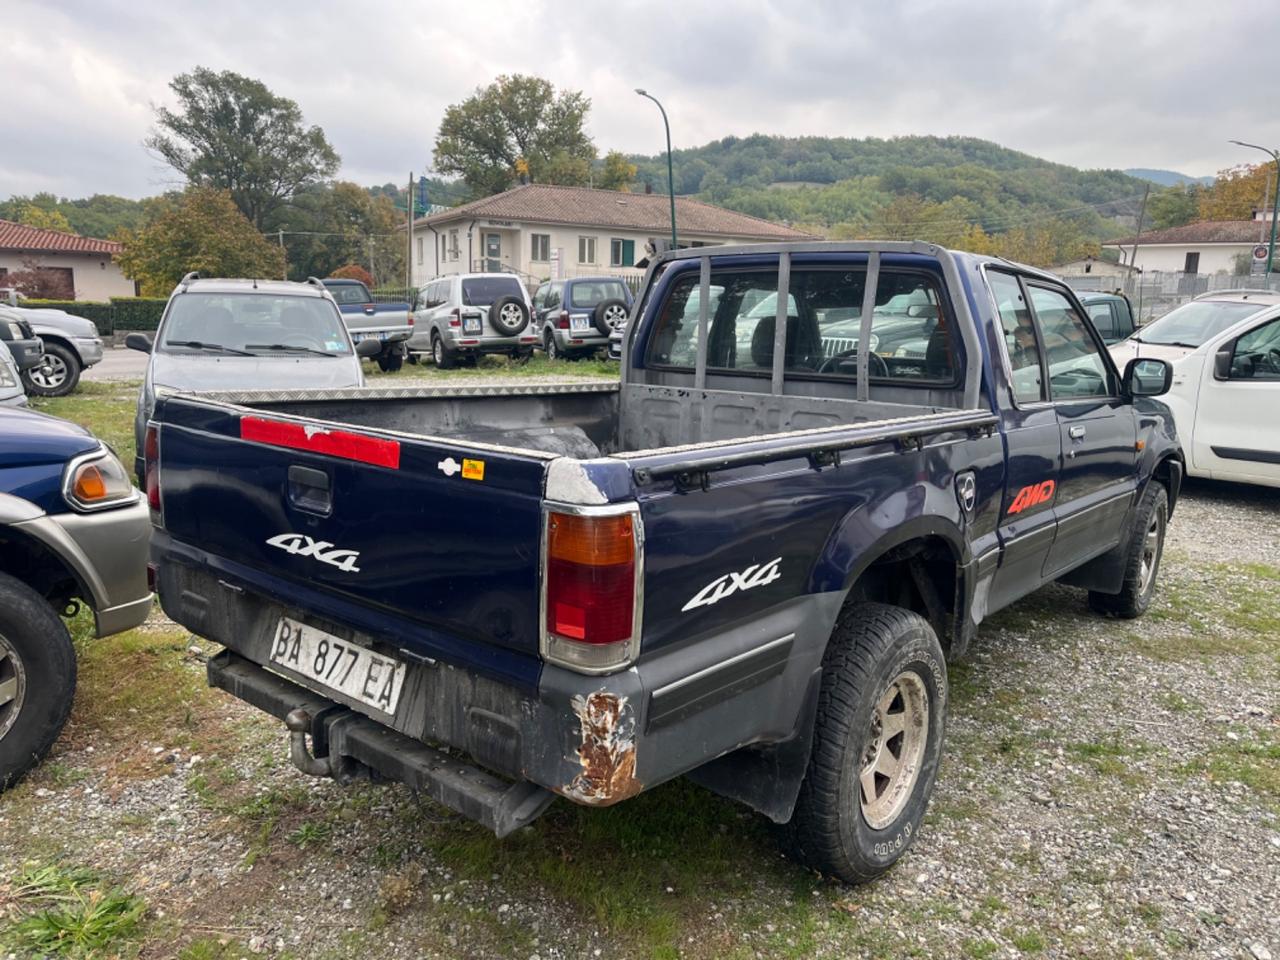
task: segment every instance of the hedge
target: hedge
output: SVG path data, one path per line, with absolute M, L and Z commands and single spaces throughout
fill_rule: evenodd
M 107 336 L 117 331 L 153 331 L 157 329 L 168 298 L 151 298 L 129 297 L 125 298 L 113 298 L 108 302 L 48 300 L 26 300 L 22 305 L 34 308 L 54 308 L 91 320 L 97 328 L 100 335 Z

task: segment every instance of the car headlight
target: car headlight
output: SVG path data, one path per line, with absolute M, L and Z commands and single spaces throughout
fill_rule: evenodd
M 16 321 L 5 321 L 8 331 L 9 329 L 10 339 L 15 340 L 23 340 L 28 339 L 21 325 Z
M 868 348 L 871 353 L 877 351 L 879 343 L 879 338 L 877 334 L 871 333 L 868 340 Z
M 0 361 L 0 387 L 16 387 L 17 383 L 11 371 L 9 363 L 4 361 Z
M 81 511 L 92 511 L 120 505 L 136 500 L 137 494 L 124 467 L 114 453 L 104 445 L 99 450 L 73 459 L 66 468 L 63 487 L 64 498 L 75 509 Z

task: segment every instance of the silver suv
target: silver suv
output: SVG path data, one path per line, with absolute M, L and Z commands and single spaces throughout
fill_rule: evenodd
M 479 355 L 500 353 L 527 360 L 538 343 L 537 332 L 530 326 L 531 302 L 527 291 L 516 275 L 504 273 L 477 273 L 449 276 L 434 280 L 420 289 L 420 304 L 414 315 L 414 334 L 407 343 L 411 354 L 430 352 L 435 365 L 443 370 L 453 367 L 461 360 L 473 361 Z

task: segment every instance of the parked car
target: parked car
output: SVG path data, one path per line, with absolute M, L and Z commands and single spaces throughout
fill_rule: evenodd
M 0 406 L 27 406 L 27 398 L 21 380 L 21 375 L 5 340 L 0 339 Z
M 53 397 L 67 395 L 75 389 L 84 370 L 100 362 L 103 357 L 103 343 L 95 324 L 90 320 L 56 309 L 17 307 L 16 312 L 27 321 L 43 342 L 44 352 L 40 363 L 24 372 L 24 382 L 32 395 Z
M 1126 296 L 1121 293 L 1078 292 L 1078 297 L 1103 341 L 1109 345 L 1128 337 L 1135 331 L 1136 327 L 1130 302 Z
M 1187 455 L 1187 473 L 1193 476 L 1280 487 L 1280 294 L 1257 290 L 1221 291 L 1200 296 L 1139 329 L 1137 333 L 1109 348 L 1117 363 L 1126 363 L 1136 357 L 1154 357 L 1169 361 L 1173 370 L 1172 386 L 1165 400 L 1172 412 Z
M 93 610 L 96 635 L 100 637 L 130 629 L 145 620 L 153 606 L 146 564 L 151 526 L 147 504 L 130 482 L 126 469 L 108 447 L 78 425 L 28 410 L 0 408 L 0 792 L 13 784 L 47 753 L 62 729 L 72 705 L 76 679 L 76 659 L 69 633 L 61 618 L 85 603 Z
M 18 370 L 23 373 L 39 365 L 43 355 L 44 345 L 31 326 L 15 309 L 0 307 L 0 341 L 4 342 Z
M 413 336 L 409 339 L 408 350 L 419 353 L 429 351 L 437 367 L 447 369 L 462 361 L 472 362 L 483 354 L 506 354 L 514 358 L 529 358 L 538 342 L 536 328 L 530 329 L 532 305 L 527 291 L 516 275 L 507 273 L 475 273 L 449 276 L 432 281 L 422 287 Z
M 355 345 L 329 290 L 319 281 L 298 282 L 203 278 L 191 273 L 173 290 L 154 338 L 140 332 L 127 335 L 127 347 L 150 354 L 138 401 L 134 427 L 137 455 L 133 469 L 140 484 L 144 481 L 143 454 L 146 428 L 158 396 L 179 391 L 261 391 L 290 389 L 359 387 L 365 383 L 359 359 L 380 356 L 383 344 L 372 338 Z
M 406 345 L 413 331 L 414 316 L 409 302 L 376 303 L 365 284 L 357 279 L 329 278 L 322 282 L 332 295 L 356 345 L 368 339 L 380 343 L 381 350 L 370 356 L 385 373 L 401 369 L 406 353 Z
M 961 655 L 985 617 L 1055 579 L 1086 588 L 1093 609 L 1118 618 L 1142 615 L 1154 594 L 1165 531 L 1179 491 L 1183 461 L 1167 409 L 1153 397 L 1167 388 L 1168 364 L 1153 358 L 1116 369 L 1069 289 L 1039 270 L 918 243 L 702 247 L 663 254 L 628 333 L 621 383 L 435 388 L 345 399 L 301 392 L 264 401 L 165 396 L 148 431 L 150 493 L 161 505 L 152 547 L 167 615 L 226 648 L 207 663 L 210 683 L 286 721 L 292 762 L 308 774 L 400 780 L 504 835 L 534 820 L 556 795 L 591 807 L 614 804 L 683 774 L 788 826 L 787 845 L 801 862 L 853 882 L 883 873 L 917 838 L 939 765 L 949 703 L 946 658 Z M 952 369 L 922 379 L 916 359 L 888 358 L 867 377 L 823 354 L 821 317 L 862 305 L 869 275 L 876 304 L 921 288 L 940 306 Z M 746 311 L 782 281 L 797 310 L 778 332 L 774 316 L 757 317 L 746 354 L 736 350 Z M 1053 335 L 1085 350 L 1050 361 L 1039 344 Z
M 615 328 L 624 326 L 632 306 L 632 293 L 623 281 L 615 277 L 602 276 L 577 278 L 543 283 L 533 297 L 533 308 L 542 348 L 550 359 L 576 359 L 608 348 L 609 337 Z

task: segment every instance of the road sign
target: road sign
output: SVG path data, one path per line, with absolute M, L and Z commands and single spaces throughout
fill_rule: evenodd
M 1252 255 L 1254 260 L 1265 260 L 1268 254 L 1268 245 L 1260 243 L 1253 248 Z

